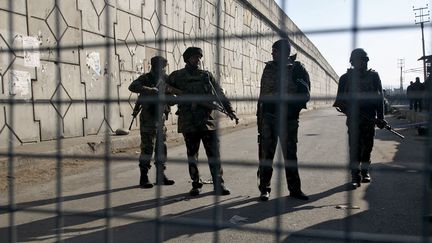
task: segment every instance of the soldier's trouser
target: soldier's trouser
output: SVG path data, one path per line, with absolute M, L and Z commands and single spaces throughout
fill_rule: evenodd
M 417 111 L 421 112 L 422 110 L 422 99 L 420 99 L 416 98 L 415 100 L 414 98 L 414 110 Z
M 198 159 L 200 143 L 202 141 L 205 149 L 208 160 L 209 166 L 213 181 L 214 187 L 221 186 L 224 182 L 223 177 L 223 171 L 221 165 L 220 158 L 219 143 L 219 139 L 216 131 L 202 131 L 196 132 L 183 133 L 184 138 L 187 150 L 189 173 L 192 180 L 192 186 L 195 188 L 200 188 L 202 185 L 197 164 L 198 163 Z
M 301 191 L 301 183 L 298 170 L 297 151 L 298 120 L 287 120 L 286 123 L 284 134 L 278 136 L 278 125 L 274 122 L 268 121 L 263 121 L 260 135 L 261 141 L 259 156 L 259 177 L 260 183 L 259 187 L 260 191 L 266 191 L 270 192 L 270 183 L 273 171 L 273 161 L 277 144 L 278 137 L 280 138 L 282 152 L 284 159 L 286 179 L 288 186 L 288 190 L 295 193 Z
M 374 141 L 375 130 L 375 126 L 374 122 L 364 119 L 360 119 L 356 127 L 352 126 L 355 124 L 350 124 L 350 120 L 347 119 L 348 132 L 349 140 L 350 164 L 351 172 L 353 176 L 358 176 L 361 170 L 368 170 L 371 162 L 370 160 Z
M 167 147 L 166 142 L 166 128 L 164 125 L 161 132 L 159 129 L 140 129 L 141 141 L 141 153 L 139 159 L 139 165 L 140 169 L 146 172 L 151 168 L 151 161 L 154 151 L 155 157 L 155 163 L 157 171 L 157 175 L 163 172 L 166 168 Z

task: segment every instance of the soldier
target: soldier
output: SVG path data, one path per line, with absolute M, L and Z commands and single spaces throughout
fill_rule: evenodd
M 351 185 L 353 189 L 359 188 L 362 182 L 367 183 L 371 181 L 369 170 L 371 162 L 371 153 L 373 146 L 376 125 L 381 129 L 385 127 L 387 123 L 384 119 L 383 103 L 384 105 L 382 86 L 380 78 L 377 72 L 368 68 L 368 63 L 369 59 L 367 54 L 363 49 L 359 48 L 353 50 L 350 57 L 350 61 L 352 68 L 348 69 L 346 73 L 341 76 L 339 80 L 337 97 L 333 106 L 339 111 L 344 113 L 347 117 L 346 124 L 348 128 L 349 142 L 350 164 L 352 179 Z
M 413 109 L 414 101 L 412 93 L 413 93 L 413 86 L 414 82 L 412 81 L 411 81 L 406 90 L 407 99 L 409 100 L 409 109 L 411 110 Z
M 167 78 L 166 70 L 167 60 L 160 56 L 156 56 L 151 59 L 151 71 L 142 75 L 130 84 L 129 88 L 130 92 L 139 93 L 139 97 L 137 104 L 141 107 L 140 118 L 141 152 L 139 159 L 140 174 L 141 173 L 139 185 L 143 188 L 151 188 L 154 186 L 149 181 L 148 172 L 151 167 L 150 162 L 154 151 L 155 155 L 156 177 L 156 184 L 171 185 L 175 184 L 174 180 L 168 179 L 164 172 L 166 169 L 167 148 L 166 143 L 166 128 L 164 123 L 167 118 L 170 111 L 170 106 L 164 104 L 162 113 L 158 109 L 158 104 L 139 101 L 141 97 L 148 96 L 152 96 L 156 98 L 160 90 L 164 90 L 164 84 Z
M 268 201 L 271 189 L 270 185 L 273 169 L 272 167 L 278 138 L 280 139 L 281 146 L 284 159 L 286 179 L 291 197 L 303 200 L 308 200 L 308 196 L 303 193 L 301 189 L 301 183 L 298 170 L 297 153 L 299 114 L 302 108 L 306 108 L 306 104 L 309 99 L 310 83 L 309 78 L 309 74 L 301 63 L 295 60 L 295 56 L 290 56 L 291 45 L 287 39 L 282 39 L 275 42 L 272 46 L 272 53 L 273 61 L 267 62 L 262 75 L 260 93 L 258 103 L 257 117 L 259 148 L 259 167 L 258 171 L 260 196 L 261 201 Z M 283 104 L 272 103 L 264 99 L 276 96 L 281 95 L 294 99 Z
M 417 112 L 417 111 L 422 112 L 424 92 L 425 90 L 425 86 L 424 84 L 420 82 L 420 78 L 418 77 L 417 76 L 413 85 L 412 86 L 412 90 L 411 88 L 414 106 L 414 111 Z
M 178 103 L 178 132 L 183 134 L 187 150 L 189 173 L 192 180 L 192 188 L 190 192 L 191 197 L 199 195 L 203 185 L 201 181 L 197 165 L 200 142 L 202 142 L 205 148 L 212 177 L 214 189 L 216 194 L 229 195 L 231 191 L 225 187 L 223 177 L 223 172 L 220 161 L 219 140 L 216 129 L 216 115 L 214 110 L 209 102 L 203 101 L 202 102 L 182 103 Z M 186 64 L 185 68 L 172 72 L 169 76 L 167 82 L 167 91 L 179 95 L 213 95 L 218 97 L 222 107 L 232 118 L 238 120 L 233 110 L 229 101 L 225 96 L 222 89 L 216 82 L 213 76 L 210 72 L 200 69 L 199 65 L 200 60 L 203 56 L 202 49 L 195 47 L 188 47 L 183 54 L 183 59 Z

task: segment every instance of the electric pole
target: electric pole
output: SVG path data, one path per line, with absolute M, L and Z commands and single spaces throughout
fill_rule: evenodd
M 427 73 L 426 67 L 425 52 L 424 30 L 424 23 L 430 22 L 430 18 L 429 14 L 430 12 L 428 9 L 428 4 L 426 4 L 426 7 L 416 8 L 415 9 L 413 5 L 413 10 L 415 13 L 415 24 L 420 24 L 421 28 L 422 38 L 423 61 L 424 77 L 424 81 L 425 81 L 427 77 L 426 73 Z
M 403 69 L 405 65 L 405 60 L 403 59 L 398 59 L 398 68 L 400 68 L 400 92 L 402 95 L 403 91 Z

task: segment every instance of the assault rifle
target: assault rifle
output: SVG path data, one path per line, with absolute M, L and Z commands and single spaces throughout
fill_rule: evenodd
M 391 132 L 399 137 L 403 139 L 405 139 L 405 137 L 401 134 L 397 132 L 388 124 L 387 123 L 384 127 L 384 129 L 385 129 Z M 374 120 L 375 124 L 377 124 L 381 122 L 381 120 L 375 118 Z
M 138 102 L 137 100 L 133 109 L 132 115 L 132 119 L 129 127 L 129 130 L 131 130 L 133 123 L 135 119 L 139 113 L 141 111 L 142 107 Z
M 389 131 L 399 137 L 403 139 L 405 139 L 405 137 L 401 134 L 394 130 L 391 126 L 392 125 L 387 124 L 382 128 Z M 372 118 L 374 119 L 368 117 L 364 114 L 360 112 L 358 112 L 359 115 L 364 118 L 370 121 L 372 121 L 376 124 L 378 124 L 382 123 L 382 120 L 376 118 Z M 337 107 L 335 107 L 337 111 L 341 112 L 345 114 L 346 113 L 342 111 L 341 107 L 338 107 L 342 104 L 338 104 L 340 105 Z
M 221 99 L 218 93 L 210 79 L 210 75 L 208 71 L 206 71 L 207 79 L 208 82 L 212 90 L 213 96 L 214 94 L 217 100 L 217 103 L 213 105 L 216 105 L 216 110 L 217 110 L 227 115 L 231 120 L 235 120 L 235 123 L 238 124 L 239 122 L 239 118 L 232 112 L 228 112 L 225 108 Z
M 233 113 L 228 112 L 223 105 L 222 101 L 221 100 L 217 94 L 215 89 L 209 80 L 212 89 L 212 93 L 216 96 L 217 102 L 199 102 L 198 105 L 199 105 L 212 110 L 216 110 L 228 116 L 231 120 L 235 120 L 236 124 L 238 124 L 239 120 L 239 118 Z M 167 94 L 173 94 L 178 96 L 183 95 L 183 91 L 172 86 L 167 84 L 164 85 L 166 85 L 166 89 L 165 90 Z

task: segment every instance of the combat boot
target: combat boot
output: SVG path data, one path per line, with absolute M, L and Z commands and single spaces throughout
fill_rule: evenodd
M 171 185 L 175 184 L 175 181 L 166 177 L 166 175 L 164 175 L 164 177 L 163 181 L 164 185 Z
M 162 178 L 161 183 L 163 185 L 171 185 L 175 184 L 175 181 L 171 179 L 169 179 L 163 172 L 162 176 L 163 180 Z M 160 179 L 159 181 L 159 177 L 156 181 L 157 185 L 159 185 Z
M 149 182 L 149 179 L 147 174 L 148 172 L 148 170 L 144 169 L 140 169 L 140 174 L 141 172 L 139 186 L 142 188 L 152 188 L 153 186 L 153 184 Z
M 354 170 L 356 171 L 352 171 L 352 178 L 351 185 L 352 189 L 355 189 L 361 186 L 361 180 L 360 171 L 358 170 Z
M 201 190 L 200 188 L 192 188 L 189 193 L 191 197 L 192 196 L 198 196 L 200 194 Z
M 200 194 L 201 190 L 201 189 L 203 185 L 201 182 L 192 182 L 192 188 L 189 193 L 192 196 L 198 196 Z
M 290 193 L 290 197 L 291 197 L 301 200 L 309 200 L 309 197 L 300 190 L 293 192 Z
M 371 180 L 371 178 L 368 170 L 366 169 L 362 169 L 361 171 L 361 175 L 362 179 L 361 182 L 365 183 L 369 183 Z
M 260 200 L 263 201 L 268 201 L 270 196 L 270 192 L 266 190 L 264 190 L 260 192 Z
M 260 166 L 257 172 L 257 179 L 259 180 L 259 184 L 258 188 L 260 192 L 260 197 L 259 197 L 261 201 L 268 201 L 270 196 L 271 189 L 270 186 L 270 181 L 269 183 L 271 176 L 271 171 L 265 169 L 268 167 L 261 166 L 263 167 Z M 268 173 L 263 173 L 263 172 L 267 172 Z
M 220 184 L 222 185 L 218 188 L 214 188 L 215 194 L 218 195 L 230 195 L 230 191 L 224 184 Z

